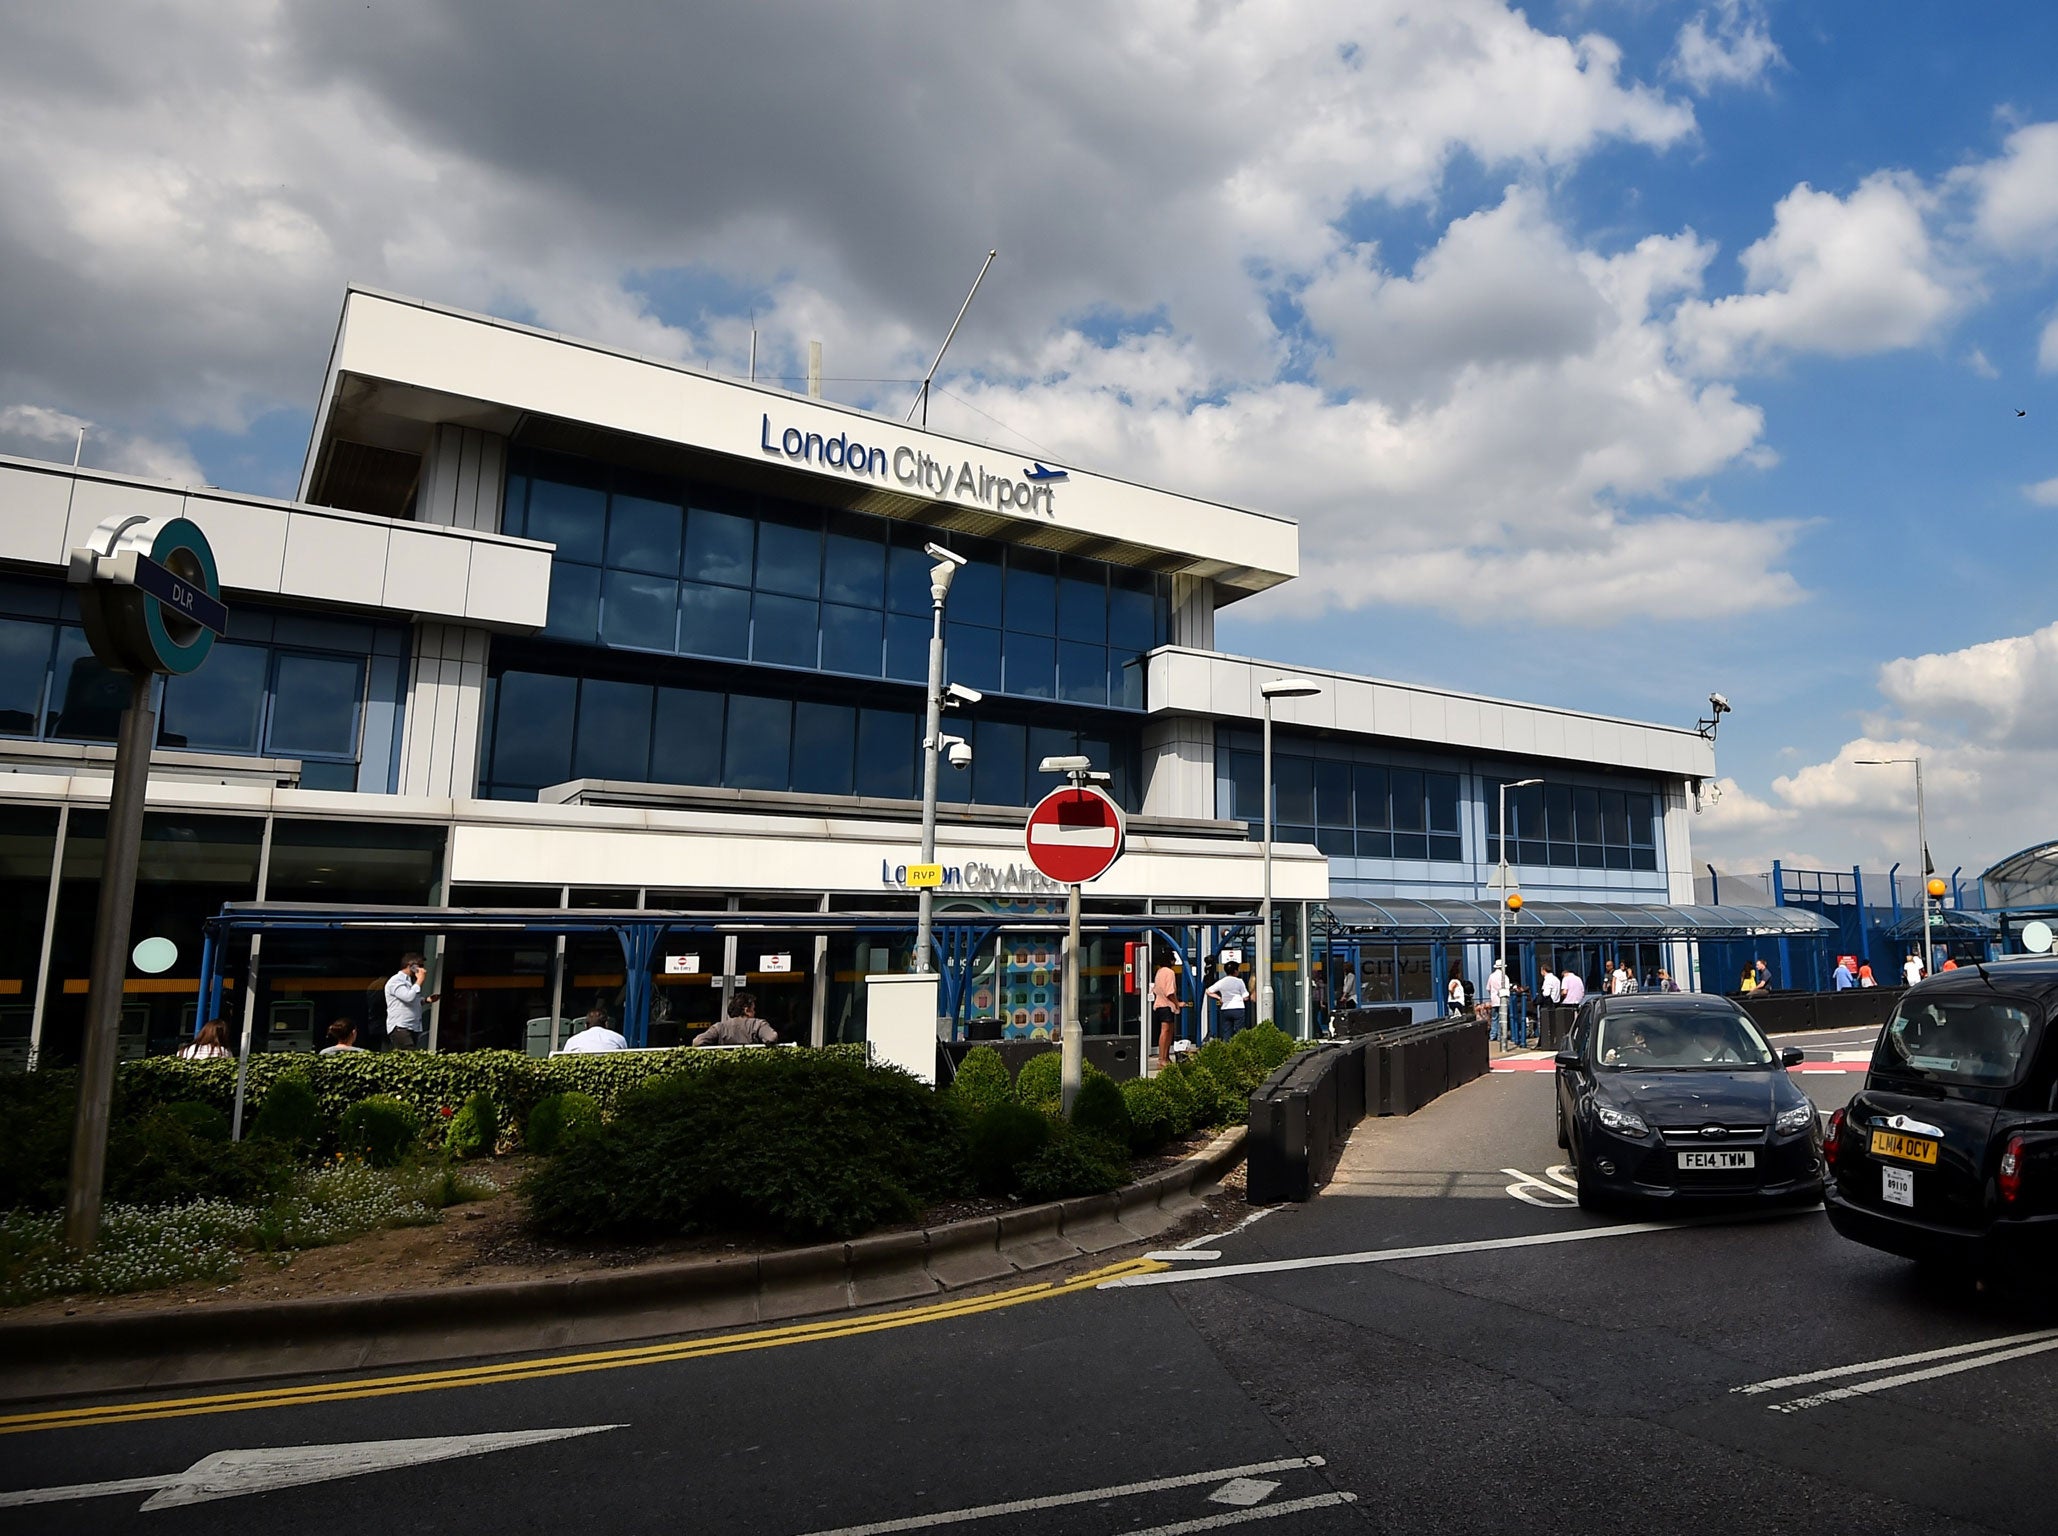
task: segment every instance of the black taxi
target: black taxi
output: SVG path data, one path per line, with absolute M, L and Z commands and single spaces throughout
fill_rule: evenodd
M 1987 1275 L 2058 1259 L 2058 1045 L 2048 1024 L 2058 1003 L 2058 957 L 2038 956 L 1962 967 L 1918 983 L 1900 1000 L 1878 1039 L 1863 1088 L 1833 1116 L 1825 1136 L 1826 1208 L 1835 1229 L 1848 1238 L 1906 1257 Z

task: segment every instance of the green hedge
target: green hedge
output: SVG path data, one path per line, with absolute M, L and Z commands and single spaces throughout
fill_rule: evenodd
M 246 1090 L 246 1129 L 275 1083 L 285 1076 L 303 1076 L 317 1097 L 324 1144 L 332 1144 L 344 1110 L 367 1097 L 386 1096 L 401 1100 L 421 1115 L 431 1137 L 440 1137 L 458 1110 L 476 1093 L 488 1094 L 499 1117 L 498 1134 L 519 1141 L 535 1103 L 552 1094 L 574 1090 L 588 1095 L 608 1114 L 626 1092 L 645 1082 L 683 1072 L 749 1064 L 790 1052 L 713 1052 L 684 1047 L 663 1051 L 605 1053 L 539 1058 L 512 1051 L 350 1053 L 341 1055 L 259 1054 L 250 1060 Z M 206 1102 L 228 1113 L 234 1101 L 235 1061 L 190 1061 L 165 1055 L 124 1063 L 117 1078 L 129 1112 L 136 1113 L 178 1101 Z M 833 1046 L 803 1054 L 863 1057 L 863 1046 Z

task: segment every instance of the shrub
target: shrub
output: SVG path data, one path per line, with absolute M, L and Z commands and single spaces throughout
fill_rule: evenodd
M 1080 1090 L 1074 1101 L 1071 1119 L 1076 1130 L 1127 1147 L 1132 1129 L 1122 1089 L 1108 1076 L 1097 1071 L 1083 1075 Z
M 978 1045 L 966 1054 L 949 1089 L 954 1101 L 971 1114 L 976 1115 L 996 1104 L 1009 1101 L 1013 1095 L 1006 1067 L 998 1051 L 987 1045 Z
M 1157 1086 L 1166 1103 L 1169 1119 L 1169 1137 L 1184 1136 L 1196 1127 L 1198 1106 L 1186 1072 L 1181 1066 L 1171 1066 L 1150 1080 Z M 1134 1120 L 1136 1112 L 1132 1105 L 1131 1112 Z
M 1293 1055 L 1296 1048 L 1296 1041 L 1270 1021 L 1265 1021 L 1237 1038 L 1249 1039 L 1264 1073 L 1268 1075 Z
M 1247 1096 L 1224 1084 L 1223 1079 L 1198 1060 L 1177 1068 L 1194 1101 L 1194 1124 L 1195 1128 L 1220 1126 L 1243 1114 Z
M 1017 1192 L 1021 1167 L 1051 1140 L 1053 1120 L 1042 1111 L 1007 1099 L 989 1106 L 971 1120 L 967 1134 L 966 1162 L 977 1190 L 986 1195 L 1003 1196 Z
M 315 1151 L 321 1139 L 321 1114 L 313 1088 L 305 1077 L 295 1074 L 280 1077 L 270 1085 L 261 1102 L 251 1129 L 251 1137 L 278 1143 L 297 1155 L 306 1155 Z
M 1127 1179 L 1127 1159 L 1125 1149 L 1060 1122 L 1054 1122 L 1052 1138 L 1018 1169 L 1019 1190 L 1025 1200 L 1037 1202 L 1106 1193 L 1120 1187 Z
M 415 1145 L 422 1132 L 423 1120 L 409 1104 L 389 1096 L 371 1096 L 351 1106 L 343 1115 L 338 1134 L 339 1148 L 347 1155 L 356 1157 L 375 1168 L 388 1168 L 397 1165 Z
M 499 1136 L 499 1113 L 492 1096 L 482 1090 L 470 1094 L 450 1122 L 445 1141 L 446 1146 L 453 1155 L 462 1158 L 493 1155 Z
M 717 1230 L 771 1229 L 796 1240 L 850 1237 L 882 1222 L 912 1218 L 928 1203 L 965 1187 L 962 1119 L 939 1095 L 903 1072 L 824 1052 L 778 1051 L 757 1054 L 746 1068 L 675 1074 L 623 1096 L 612 1119 L 590 1134 L 571 1139 L 527 1181 L 531 1221 L 540 1232 L 559 1238 L 658 1236 Z
M 229 1143 L 232 1128 L 229 1116 L 210 1104 L 189 1100 L 168 1103 L 161 1112 L 178 1122 L 196 1139 L 220 1143 Z
M 590 1095 L 574 1089 L 540 1099 L 530 1113 L 524 1138 L 527 1149 L 540 1156 L 553 1156 L 569 1137 L 584 1134 L 600 1125 L 602 1119 L 599 1107 Z
M 1031 1057 L 1019 1070 L 1015 1084 L 1015 1095 L 1019 1102 L 1034 1107 L 1048 1106 L 1054 1108 L 1062 1101 L 1062 1056 L 1060 1051 L 1047 1051 Z
M 73 1071 L 43 1071 L 32 1074 L 0 1075 L 0 1209 L 47 1210 L 64 1206 L 74 1117 L 77 1074 Z
M 256 1205 L 276 1196 L 292 1181 L 292 1154 L 278 1142 L 252 1140 L 236 1144 L 204 1134 L 196 1134 L 187 1118 L 166 1107 L 110 1125 L 105 1192 L 109 1200 L 136 1206 L 167 1206 L 208 1198 Z
M 1245 1084 L 1244 1072 L 1229 1044 L 1219 1040 L 1211 1040 L 1204 1044 L 1194 1057 L 1193 1066 L 1210 1076 L 1228 1096 L 1247 1095 L 1254 1083 Z
M 1120 1092 L 1129 1124 L 1129 1146 L 1139 1152 L 1154 1150 L 1173 1137 L 1175 1117 L 1169 1094 L 1158 1079 L 1137 1078 L 1122 1083 Z

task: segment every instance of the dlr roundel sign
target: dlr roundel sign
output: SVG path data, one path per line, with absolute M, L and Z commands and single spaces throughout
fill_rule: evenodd
M 1060 884 L 1082 884 L 1103 875 L 1122 853 L 1124 834 L 1122 812 L 1105 793 L 1090 786 L 1070 786 L 1049 792 L 1030 812 L 1026 830 L 1026 852 L 1039 871 Z

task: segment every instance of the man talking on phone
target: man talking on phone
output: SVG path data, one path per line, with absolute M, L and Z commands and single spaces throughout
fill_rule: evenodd
M 400 969 L 385 983 L 387 1048 L 393 1050 L 410 1050 L 418 1048 L 422 1029 L 423 1004 L 436 1002 L 441 994 L 423 995 L 426 973 L 423 957 L 419 952 L 409 952 L 403 956 Z

